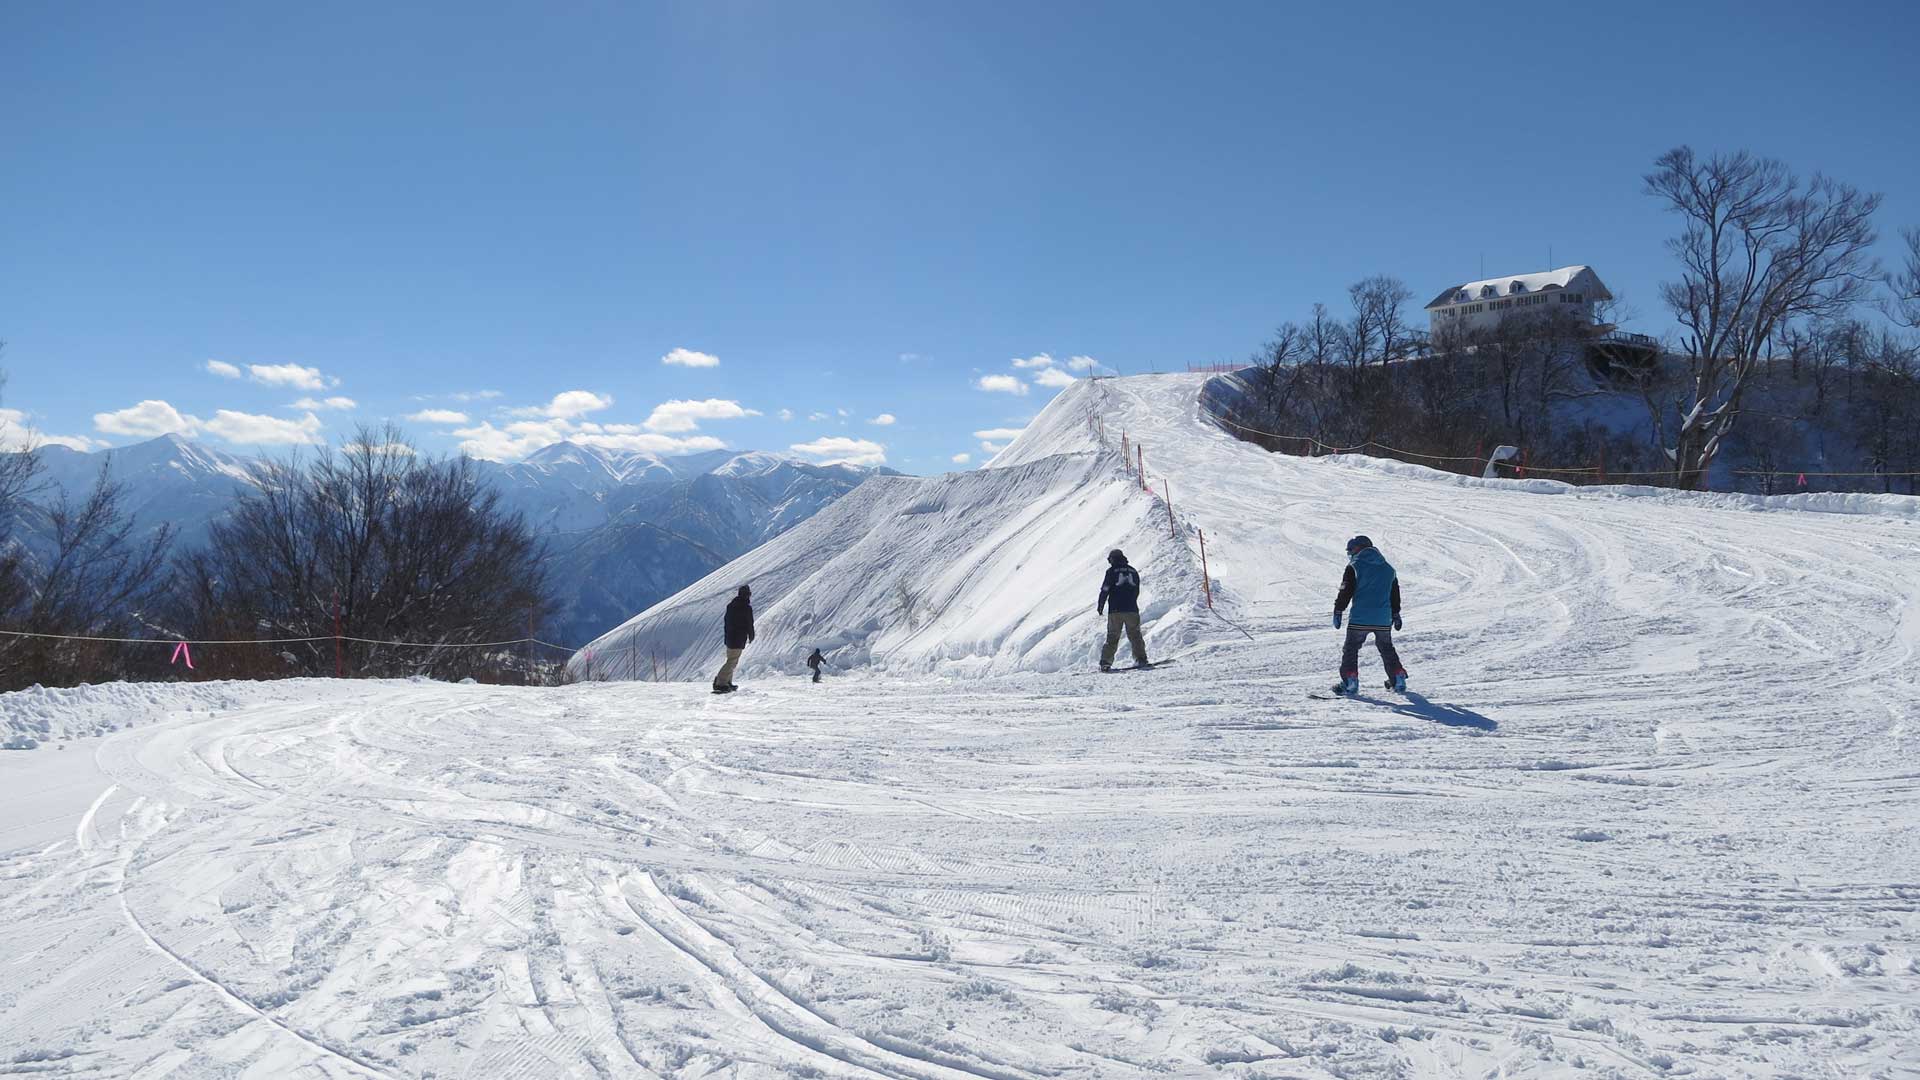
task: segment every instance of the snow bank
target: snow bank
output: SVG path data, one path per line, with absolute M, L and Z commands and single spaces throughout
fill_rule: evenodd
M 0 693 L 0 729 L 7 749 L 32 749 L 36 744 L 104 734 L 189 713 L 228 708 L 240 702 L 259 700 L 262 691 L 243 683 L 114 683 L 66 688 L 31 687 L 20 691 Z M 289 689 L 283 697 L 297 696 Z

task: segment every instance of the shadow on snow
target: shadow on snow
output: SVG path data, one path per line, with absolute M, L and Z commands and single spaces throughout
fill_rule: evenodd
M 1407 691 L 1404 701 L 1367 697 L 1362 699 L 1388 708 L 1395 713 L 1448 726 L 1466 728 L 1487 732 L 1498 731 L 1498 723 L 1491 718 L 1462 706 L 1434 702 L 1415 692 Z

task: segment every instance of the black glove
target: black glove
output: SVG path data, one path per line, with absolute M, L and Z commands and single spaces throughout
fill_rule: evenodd
M 1343 617 L 1341 613 L 1335 612 L 1332 617 L 1332 621 L 1334 628 L 1339 629 L 1342 625 Z
M 1104 615 L 1104 605 L 1096 605 L 1096 613 L 1099 615 Z
M 1395 613 L 1392 618 L 1392 626 L 1394 631 L 1400 631 L 1402 627 L 1402 623 L 1401 616 L 1397 613 Z

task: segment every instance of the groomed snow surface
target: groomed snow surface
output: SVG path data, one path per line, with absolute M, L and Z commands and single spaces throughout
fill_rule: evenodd
M 55 839 L 0 859 L 0 1070 L 54 1075 L 823 1077 L 1912 1076 L 1920 1059 L 1919 527 L 1901 499 L 1832 506 L 1476 481 L 1358 460 L 1270 456 L 1219 433 L 1202 403 L 1232 381 L 1168 375 L 1072 386 L 988 470 L 926 481 L 884 477 L 623 629 L 647 626 L 682 682 L 587 681 L 556 689 L 329 680 L 0 696 L 0 714 L 36 707 L 34 761 L 90 753 L 102 785 Z M 1339 639 L 1326 620 L 1347 535 L 1368 532 L 1401 571 L 1408 608 L 1400 642 L 1417 694 L 1323 701 Z M 1101 555 L 1116 543 L 1137 555 L 1165 669 L 1089 674 Z M 737 695 L 707 693 L 721 601 L 738 579 L 764 590 L 761 633 Z M 841 650 L 848 668 L 816 687 L 790 671 L 792 652 L 817 643 Z M 1157 496 L 1139 492 L 1118 466 L 1116 427 L 1143 442 Z M 1215 614 L 1196 597 L 1198 528 L 1217 584 Z M 888 598 L 919 611 L 919 626 L 893 626 Z M 1169 476 L 1181 539 L 1164 525 Z M 868 534 L 908 547 L 906 568 Z M 672 627 L 708 638 L 672 650 Z

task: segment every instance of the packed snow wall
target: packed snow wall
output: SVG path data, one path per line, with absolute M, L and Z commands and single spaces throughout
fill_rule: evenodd
M 835 668 L 964 677 L 1094 667 L 1106 624 L 1094 608 L 1109 549 L 1123 548 L 1143 574 L 1142 607 L 1150 654 L 1163 657 L 1197 639 L 1205 610 L 1198 558 L 1183 526 L 1176 537 L 1164 503 L 1124 470 L 1118 452 L 1104 447 L 1087 419 L 1088 387 L 1075 386 L 1058 396 L 1028 430 L 1050 452 L 1030 454 L 1021 462 L 928 478 L 873 477 L 818 515 L 604 635 L 568 661 L 571 679 L 696 679 L 709 677 L 720 661 L 723 608 L 742 583 L 753 587 L 758 636 L 741 661 L 740 678 L 771 670 L 799 673 L 810 650 L 820 648 Z

